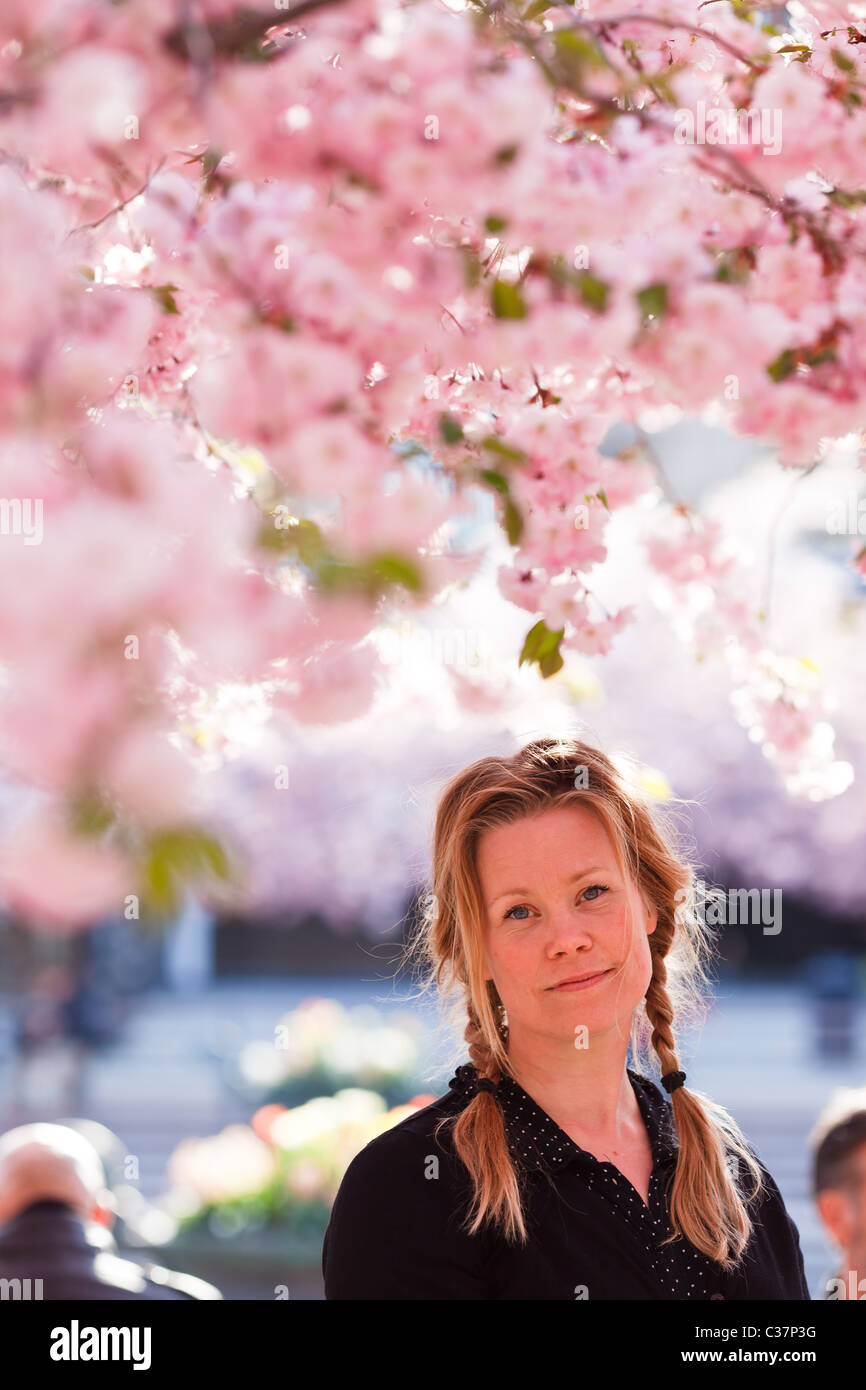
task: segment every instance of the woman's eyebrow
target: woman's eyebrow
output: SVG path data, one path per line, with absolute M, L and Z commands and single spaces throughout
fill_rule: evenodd
M 571 876 L 566 882 L 570 884 L 584 878 L 587 874 L 599 872 L 610 873 L 610 869 L 603 866 L 591 866 Z M 514 895 L 521 894 L 530 894 L 533 890 L 525 888 L 515 888 L 502 893 L 491 900 L 488 906 L 492 907 L 497 902 L 503 898 Z

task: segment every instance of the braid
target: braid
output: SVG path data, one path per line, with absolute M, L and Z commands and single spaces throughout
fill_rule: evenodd
M 746 1245 L 750 1231 L 750 1221 L 743 1201 L 728 1166 L 729 1157 L 723 1131 L 712 1124 L 701 1098 L 679 1086 L 671 1094 L 671 1104 L 680 1145 L 677 1162 L 669 1192 L 669 1208 L 673 1234 L 662 1243 L 667 1244 L 682 1237 L 726 1268 L 731 1267 Z M 653 954 L 653 975 L 645 997 L 646 1015 L 652 1027 L 651 1044 L 660 1060 L 662 1076 L 679 1068 L 673 1029 L 673 1005 L 667 989 L 667 969 L 663 953 L 666 947 L 663 936 Z M 735 1140 L 733 1147 L 752 1174 L 755 1184 L 752 1196 L 761 1188 L 760 1175 L 750 1157 Z M 704 1214 L 714 1209 L 724 1213 L 726 1219 L 721 1223 Z M 708 1194 L 713 1205 L 707 1207 Z
M 487 1077 L 497 1083 L 508 1068 L 504 1047 L 504 1039 L 498 1038 L 497 1043 L 492 1046 L 477 1013 L 470 992 L 466 1003 L 467 1022 L 464 1034 L 470 1060 L 475 1066 L 480 1077 Z M 504 1013 L 493 988 L 489 993 L 496 997 L 489 999 L 495 1020 Z M 500 1023 L 497 1031 L 501 1034 L 504 1026 Z
M 674 1008 L 666 987 L 667 979 L 667 966 L 663 955 L 653 953 L 653 974 L 645 999 L 645 1005 L 647 1016 L 652 1026 L 651 1044 L 660 1059 L 662 1076 L 679 1068 L 673 1031 Z
M 473 1199 L 463 1227 L 473 1236 L 487 1220 L 502 1227 L 508 1239 L 525 1243 L 528 1238 L 520 1197 L 518 1179 L 508 1145 L 503 1114 L 495 1096 L 489 1090 L 480 1090 L 470 1098 L 463 1110 L 455 1117 L 447 1117 L 437 1125 L 436 1132 L 450 1123 L 454 1149 L 474 1176 Z M 479 1075 L 498 1083 L 509 1070 L 504 1035 L 506 1030 L 502 1016 L 504 1012 L 491 980 L 486 998 L 493 1026 L 493 1037 L 476 1011 L 471 992 L 467 991 L 466 1008 L 467 1022 L 464 1034 L 469 1056 Z

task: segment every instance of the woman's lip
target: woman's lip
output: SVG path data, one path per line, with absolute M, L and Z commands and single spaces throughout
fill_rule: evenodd
M 593 985 L 610 973 L 610 968 L 587 978 L 577 981 L 571 981 L 551 987 L 552 991 L 557 992 L 569 992 L 584 989 Z

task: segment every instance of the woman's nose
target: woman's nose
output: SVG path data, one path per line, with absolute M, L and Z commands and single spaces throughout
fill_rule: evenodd
M 591 945 L 593 938 L 584 919 L 573 909 L 561 909 L 550 915 L 549 948 L 555 951 Z

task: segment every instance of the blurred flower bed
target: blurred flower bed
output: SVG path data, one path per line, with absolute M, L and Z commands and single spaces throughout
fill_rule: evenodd
M 293 1108 L 271 1103 L 258 1110 L 249 1125 L 235 1124 L 213 1137 L 184 1139 L 168 1161 L 169 1188 L 157 1205 L 174 1221 L 178 1235 L 193 1231 L 230 1242 L 277 1228 L 283 1237 L 319 1248 L 339 1182 L 352 1158 L 372 1139 L 434 1101 L 434 1095 L 417 1095 L 405 1104 L 389 1108 L 383 1096 L 369 1090 L 349 1087 L 332 1096 L 319 1096 Z
M 333 1096 L 340 1090 L 358 1088 L 377 1092 L 391 1107 L 401 1103 L 418 1088 L 418 1070 L 425 1031 L 419 1018 L 406 1010 L 386 1016 L 368 1004 L 348 1009 L 329 998 L 310 998 L 282 1017 L 274 1029 L 273 1039 L 248 1042 L 226 1063 L 225 1076 L 232 1088 L 253 1104 L 276 1103 L 292 1107 L 317 1097 Z

